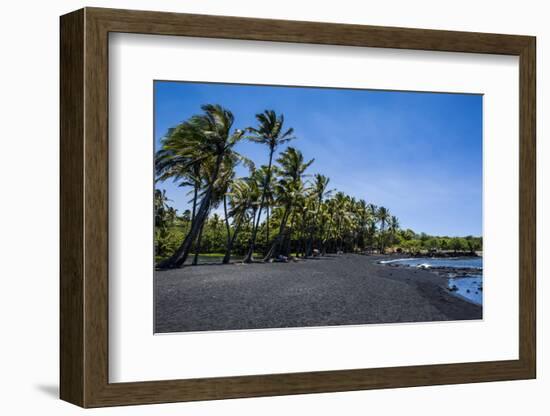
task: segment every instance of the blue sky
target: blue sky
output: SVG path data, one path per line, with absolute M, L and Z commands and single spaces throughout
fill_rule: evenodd
M 308 173 L 321 173 L 330 177 L 330 187 L 388 208 L 399 218 L 402 227 L 435 235 L 482 235 L 482 95 L 338 89 L 257 86 L 155 81 L 155 147 L 169 128 L 200 112 L 200 105 L 207 103 L 219 104 L 232 111 L 235 117 L 235 129 L 256 125 L 255 114 L 269 108 L 284 114 L 286 127 L 294 127 L 296 138 L 289 145 L 301 149 L 306 159 L 316 158 Z M 267 147 L 252 142 L 240 142 L 235 149 L 259 165 L 267 163 Z M 168 181 L 156 186 L 165 190 L 179 213 L 189 207 L 187 191 Z M 237 173 L 242 176 L 246 175 L 246 170 L 242 167 Z

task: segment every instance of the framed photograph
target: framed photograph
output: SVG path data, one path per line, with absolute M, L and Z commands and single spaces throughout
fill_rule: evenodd
M 83 407 L 92 407 L 526 379 L 536 377 L 535 288 L 535 159 L 535 37 L 91 8 L 84 8 L 61 17 L 61 381 L 60 398 Z

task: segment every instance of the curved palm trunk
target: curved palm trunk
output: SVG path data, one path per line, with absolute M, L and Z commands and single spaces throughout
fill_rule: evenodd
M 226 229 L 227 240 L 226 249 L 229 247 L 231 239 L 231 234 L 229 222 L 227 206 L 227 198 L 225 194 L 224 193 L 223 200 L 224 214 Z
M 271 178 L 271 171 L 274 148 L 270 149 L 270 154 L 268 166 L 268 170 L 265 183 L 258 211 L 258 215 L 255 225 L 253 221 L 252 235 L 250 244 L 248 252 L 244 260 L 245 263 L 249 263 L 253 261 L 253 255 L 255 248 L 256 239 L 260 221 L 262 209 L 265 202 L 267 191 L 267 187 L 270 182 Z
M 196 214 L 195 220 L 192 225 L 190 230 L 181 245 L 171 257 L 159 263 L 158 268 L 173 268 L 182 266 L 188 258 L 193 243 L 196 239 L 209 213 L 213 190 L 214 183 L 218 175 L 222 160 L 222 155 L 219 155 L 216 160 L 216 167 L 211 182 L 206 191 L 201 201 L 200 206 Z
M 296 227 L 296 216 L 294 212 L 290 221 L 290 229 L 285 228 L 285 232 L 283 240 L 285 244 L 280 246 L 285 248 L 275 255 L 280 254 L 278 253 L 290 256 L 291 252 L 292 238 L 292 234 Z M 299 251 L 299 246 L 300 240 L 299 235 L 297 235 L 296 246 L 296 250 L 297 256 Z
M 202 201 L 196 216 L 195 221 L 192 225 L 190 230 L 181 245 L 171 257 L 161 262 L 158 266 L 160 268 L 172 268 L 179 267 L 184 264 L 188 257 L 194 241 L 196 240 L 202 226 L 208 214 L 210 204 L 211 194 L 207 191 Z
M 263 260 L 263 261 L 267 261 L 274 257 L 278 256 L 280 253 L 280 247 L 283 240 L 285 236 L 286 229 L 286 225 L 290 212 L 290 208 L 291 207 L 287 206 L 283 215 L 280 226 L 278 235 L 277 235 Z
M 198 190 L 198 185 L 195 185 L 194 187 L 194 191 L 192 209 L 191 224 L 195 221 L 196 211 L 197 202 Z
M 252 247 L 252 242 L 256 220 L 256 216 L 258 212 L 258 208 L 253 208 L 252 216 L 251 221 L 252 223 L 251 234 L 248 240 L 248 245 L 250 251 L 250 247 Z M 249 263 L 253 261 L 253 251 L 252 254 L 248 251 L 245 256 L 243 260 L 244 263 Z
M 267 219 L 266 220 L 266 247 L 269 243 L 270 235 L 269 225 L 270 227 L 270 209 L 269 202 L 266 206 Z
M 204 223 L 199 232 L 199 233 L 195 250 L 195 253 L 194 258 L 192 263 L 193 265 L 197 265 L 198 264 L 198 260 L 201 248 L 202 236 L 203 235 Z
M 228 246 L 227 246 L 225 255 L 222 261 L 223 264 L 227 264 L 230 262 L 232 249 L 233 246 L 241 226 L 243 215 L 239 216 L 239 217 L 235 226 L 235 229 L 231 238 L 228 243 Z
M 291 213 L 293 214 L 288 216 L 287 223 L 289 223 L 289 227 L 287 228 L 285 223 L 284 234 L 281 240 L 280 248 L 277 253 L 275 253 L 274 257 L 285 252 L 292 253 L 292 234 L 296 228 L 296 213 Z M 300 234 L 299 230 L 296 234 L 294 249 L 297 257 L 299 257 L 301 248 L 300 247 Z M 288 233 L 290 234 L 290 238 L 288 238 Z

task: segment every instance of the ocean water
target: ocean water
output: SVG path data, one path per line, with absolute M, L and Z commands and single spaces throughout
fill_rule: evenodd
M 468 268 L 481 270 L 483 266 L 483 262 L 482 257 L 459 257 L 455 258 L 410 258 L 382 261 L 379 263 L 386 264 L 390 263 L 415 267 L 425 265 L 429 267 Z
M 457 288 L 452 293 L 462 297 L 476 304 L 481 305 L 483 298 L 482 275 L 478 274 L 476 275 L 472 274 L 472 275 L 457 277 L 448 277 L 448 288 Z
M 452 294 L 463 298 L 475 304 L 481 305 L 483 300 L 483 280 L 482 276 L 483 262 L 482 257 L 462 257 L 458 258 L 410 258 L 381 261 L 382 264 L 394 264 L 411 267 L 426 268 L 425 269 L 442 267 L 452 269 L 471 269 L 471 273 L 469 272 L 465 275 L 458 275 L 451 272 L 447 277 L 448 280 L 447 285 Z

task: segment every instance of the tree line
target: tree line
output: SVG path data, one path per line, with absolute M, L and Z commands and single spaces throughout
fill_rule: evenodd
M 458 240 L 416 234 L 411 230 L 400 230 L 399 219 L 386 209 L 329 188 L 330 179 L 324 175 L 310 172 L 315 159 L 307 160 L 298 148 L 290 146 L 279 152 L 281 146 L 296 139 L 293 128 L 285 128 L 284 116 L 269 109 L 256 115 L 257 125 L 240 129 L 233 128 L 234 116 L 230 111 L 219 105 L 206 104 L 201 107 L 202 113 L 193 116 L 167 131 L 155 156 L 156 181 L 172 180 L 190 194 L 190 209 L 178 216 L 163 190 L 155 189 L 154 201 L 155 217 L 155 251 L 158 268 L 180 267 L 193 254 L 193 264 L 197 264 L 199 253 L 223 253 L 223 263 L 229 263 L 235 254 L 247 262 L 258 260 L 268 261 L 293 255 L 306 257 L 334 252 L 360 252 L 376 250 L 383 253 L 391 246 L 411 252 L 424 249 L 467 251 L 480 250 L 481 240 L 470 237 Z M 267 164 L 258 166 L 234 149 L 243 139 L 265 146 Z M 246 177 L 236 177 L 236 167 L 241 164 L 249 170 Z M 223 212 L 223 217 L 213 211 L 220 208 Z

